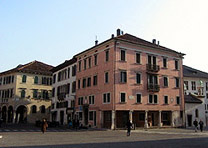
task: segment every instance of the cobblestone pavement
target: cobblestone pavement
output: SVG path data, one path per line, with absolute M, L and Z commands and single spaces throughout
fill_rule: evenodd
M 3 148 L 13 147 L 18 148 L 69 148 L 76 148 L 80 147 L 87 148 L 98 148 L 96 147 L 103 148 L 126 148 L 130 147 L 135 148 L 142 147 L 161 148 L 165 147 L 166 148 L 173 148 L 178 147 L 176 148 L 185 147 L 189 148 L 192 147 L 207 147 L 208 143 L 208 131 L 202 132 L 195 132 L 191 129 L 180 129 L 170 128 L 168 129 L 154 129 L 142 130 L 144 129 L 132 130 L 132 135 L 127 138 L 125 130 L 117 130 L 113 131 L 109 130 L 77 130 L 79 131 L 69 130 L 66 132 L 51 131 L 44 134 L 38 131 L 34 131 L 24 132 L 21 131 L 17 132 L 2 132 L 0 133 L 3 137 L 0 140 L 0 147 Z

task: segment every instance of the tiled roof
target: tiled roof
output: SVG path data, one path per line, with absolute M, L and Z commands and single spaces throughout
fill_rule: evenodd
M 188 95 L 184 95 L 185 101 L 185 103 L 199 103 L 199 104 L 203 102 L 201 100 L 197 98 L 198 97 L 191 94 Z
M 208 79 L 208 73 L 195 69 L 187 66 L 183 65 L 183 76 L 186 77 L 191 77 L 200 78 L 204 78 Z
M 158 49 L 169 52 L 175 53 L 179 55 L 179 56 L 183 56 L 186 54 L 181 53 L 165 47 L 159 45 L 148 41 L 142 39 L 135 36 L 131 35 L 127 33 L 126 34 L 120 35 L 109 39 L 103 42 L 88 49 L 75 55 L 75 57 L 92 49 L 107 42 L 111 40 L 119 40 L 129 42 L 136 44 L 145 46 L 153 48 Z
M 159 45 L 155 43 L 150 42 L 137 37 L 126 33 L 126 34 L 118 36 L 115 38 L 120 39 L 126 41 L 127 41 L 138 44 L 145 46 L 146 46 L 159 49 L 162 50 L 170 52 L 173 52 L 178 54 L 185 55 L 185 54 L 177 52 L 173 50 Z
M 76 63 L 77 59 L 76 61 L 76 58 L 71 58 L 73 59 L 67 60 L 63 63 L 62 63 L 55 67 L 50 70 L 53 72 L 55 72 L 61 69 L 63 69 L 63 68 L 73 64 Z
M 52 72 L 50 70 L 54 67 L 50 65 L 48 65 L 46 64 L 38 61 L 35 61 L 28 63 L 24 65 L 18 65 L 17 67 L 7 71 L 0 73 L 0 75 L 8 74 L 10 73 L 17 72 L 32 73 L 39 74 L 48 75 L 52 75 Z

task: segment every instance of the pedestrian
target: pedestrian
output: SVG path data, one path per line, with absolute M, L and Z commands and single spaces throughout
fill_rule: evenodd
M 202 120 L 200 120 L 199 124 L 201 132 L 203 131 L 203 126 L 204 124 Z
M 127 128 L 127 136 L 130 136 L 131 128 L 132 124 L 129 119 L 126 124 Z
M 48 126 L 46 119 L 43 119 L 41 127 L 41 130 L 43 134 L 45 133 Z
M 193 123 L 195 127 L 195 132 L 197 132 L 198 126 L 198 122 L 195 118 L 195 121 Z
M 73 121 L 69 120 L 69 124 L 68 125 L 71 130 L 72 127 L 72 122 Z

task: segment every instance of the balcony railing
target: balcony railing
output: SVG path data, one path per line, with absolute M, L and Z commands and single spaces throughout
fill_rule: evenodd
M 148 91 L 155 92 L 159 92 L 160 90 L 160 86 L 157 84 L 148 84 Z
M 158 72 L 160 70 L 160 66 L 158 65 L 152 64 L 148 64 L 146 65 L 147 71 L 156 72 Z

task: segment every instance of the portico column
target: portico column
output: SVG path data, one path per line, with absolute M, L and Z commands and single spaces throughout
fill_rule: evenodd
M 133 112 L 131 109 L 129 112 L 129 119 L 132 124 L 133 122 L 133 114 L 132 116 Z
M 15 123 L 16 115 L 16 111 L 14 109 L 13 114 L 13 123 Z
M 163 111 L 159 111 L 159 115 L 158 122 L 159 120 L 158 125 L 158 127 L 162 127 L 161 118 L 161 112 Z
M 116 111 L 112 110 L 112 120 L 111 129 L 114 130 L 115 128 L 115 112 Z
M 175 127 L 174 118 L 174 111 L 171 111 L 171 127 Z
M 145 123 L 144 128 L 148 128 L 148 111 L 146 109 L 145 114 Z

